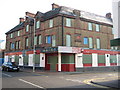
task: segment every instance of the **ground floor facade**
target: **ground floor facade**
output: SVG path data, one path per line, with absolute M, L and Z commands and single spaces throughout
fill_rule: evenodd
M 41 69 L 52 71 L 63 71 L 68 72 L 79 71 L 84 68 L 101 68 L 105 67 L 120 66 L 120 51 L 102 50 L 83 49 L 82 48 L 74 47 L 72 47 L 58 46 L 58 47 L 51 48 L 53 47 L 38 49 L 37 49 L 35 54 L 34 55 L 33 50 L 28 50 L 13 52 L 6 52 L 5 55 L 5 60 L 4 62 L 10 61 L 15 62 L 19 64 L 19 66 L 24 66 L 33 67 L 34 64 L 36 68 L 37 67 Z

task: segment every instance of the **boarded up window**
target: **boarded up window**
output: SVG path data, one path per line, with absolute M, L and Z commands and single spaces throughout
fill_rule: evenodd
M 98 55 L 98 63 L 105 63 L 105 55 Z
M 83 54 L 83 63 L 92 63 L 92 55 L 87 55 Z

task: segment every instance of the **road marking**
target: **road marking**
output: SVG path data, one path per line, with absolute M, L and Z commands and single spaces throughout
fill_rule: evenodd
M 4 75 L 9 77 L 13 77 L 12 76 L 8 74 L 2 73 Z
M 69 81 L 77 82 L 81 83 L 81 81 L 80 80 L 70 79 L 65 79 Z
M 45 88 L 38 85 L 32 83 L 22 79 L 18 79 L 21 81 L 31 85 L 36 87 L 39 88 Z
M 108 87 L 95 84 L 92 84 L 91 81 L 93 81 L 97 79 L 105 79 L 103 78 L 98 78 L 94 79 L 88 79 L 83 81 L 84 83 L 90 85 L 101 88 L 110 88 Z

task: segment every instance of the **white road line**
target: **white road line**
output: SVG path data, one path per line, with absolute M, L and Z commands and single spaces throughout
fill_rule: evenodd
M 12 76 L 8 74 L 2 73 L 4 75 L 9 77 L 13 77 Z
M 22 79 L 18 79 L 21 81 L 31 85 L 36 87 L 39 88 L 45 88 L 38 85 L 32 83 Z

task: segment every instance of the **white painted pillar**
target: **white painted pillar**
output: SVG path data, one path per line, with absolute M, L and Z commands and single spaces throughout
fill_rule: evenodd
M 92 67 L 98 67 L 98 57 L 96 53 L 93 53 L 92 56 Z
M 12 58 L 11 62 L 15 62 L 15 55 L 12 55 Z
M 19 65 L 22 66 L 23 66 L 23 56 L 21 55 L 19 55 Z
M 106 66 L 110 66 L 110 54 L 105 54 Z
M 4 62 L 8 62 L 8 58 L 10 57 L 6 56 L 5 57 Z
M 60 73 L 61 69 L 61 53 L 58 53 L 58 70 Z
M 45 67 L 45 53 L 40 53 L 40 67 Z
M 33 66 L 33 54 L 29 54 L 29 59 L 28 66 Z
M 117 56 L 117 66 L 120 66 L 120 54 L 115 55 Z

